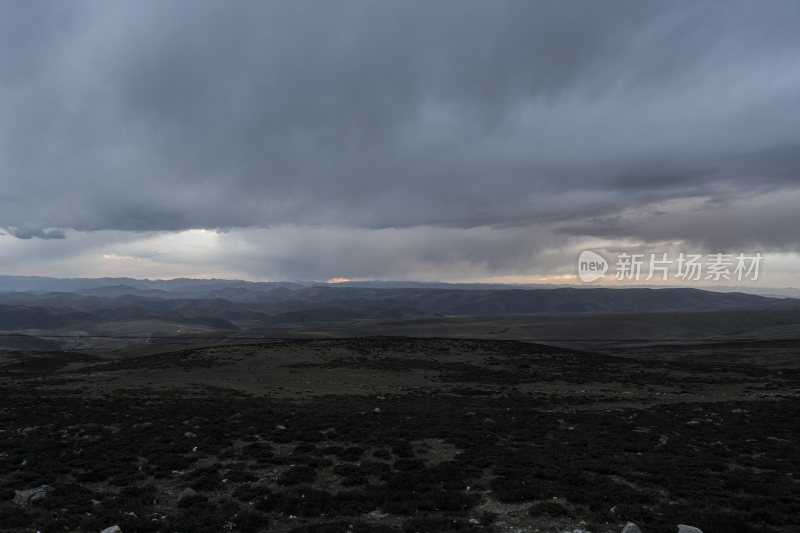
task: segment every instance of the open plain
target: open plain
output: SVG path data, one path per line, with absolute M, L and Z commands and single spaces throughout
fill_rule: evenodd
M 796 422 L 800 416 L 800 373 L 779 356 L 796 347 L 777 343 L 757 361 L 739 355 L 748 346 L 639 348 L 601 353 L 512 341 L 440 338 L 366 337 L 277 341 L 260 344 L 175 347 L 146 346 L 100 352 L 6 352 L 0 367 L 0 520 L 4 531 L 98 531 L 117 524 L 123 532 L 222 531 L 564 531 L 619 532 L 629 520 L 646 532 L 674 532 L 678 524 L 690 524 L 706 532 L 791 532 L 800 525 L 800 454 Z M 20 492 L 43 487 L 36 496 Z

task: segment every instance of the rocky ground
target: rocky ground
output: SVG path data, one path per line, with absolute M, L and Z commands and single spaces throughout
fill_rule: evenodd
M 800 435 L 800 370 L 747 366 L 638 356 L 626 358 L 505 341 L 389 338 L 359 338 L 189 349 L 142 355 L 57 353 L 5 354 L 0 367 L 0 522 L 2 531 L 101 531 L 117 524 L 122 532 L 225 531 L 563 531 L 620 532 L 630 520 L 645 532 L 676 532 L 678 523 L 694 526 L 705 532 L 792 532 L 800 528 Z

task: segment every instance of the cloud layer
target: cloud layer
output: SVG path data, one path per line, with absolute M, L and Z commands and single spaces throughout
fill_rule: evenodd
M 464 241 L 484 248 L 469 255 L 473 264 L 486 264 L 487 273 L 503 272 L 523 248 L 525 256 L 550 250 L 553 243 L 590 238 L 683 241 L 706 247 L 762 246 L 787 251 L 798 249 L 800 169 L 800 4 L 794 1 L 748 2 L 527 2 L 207 2 L 137 2 L 3 3 L 0 13 L 0 229 L 17 238 L 60 239 L 65 231 L 176 232 L 195 228 L 236 230 L 224 235 L 247 235 L 246 228 L 283 228 L 287 237 L 303 238 L 295 228 L 329 228 L 328 243 L 340 242 L 348 231 L 397 230 L 396 235 L 414 235 L 408 261 L 422 260 L 441 243 L 431 236 L 451 231 L 454 257 Z M 280 275 L 289 276 L 293 262 L 314 261 L 313 255 L 287 251 Z M 346 260 L 346 251 L 325 261 Z M 377 258 L 370 272 L 384 268 Z

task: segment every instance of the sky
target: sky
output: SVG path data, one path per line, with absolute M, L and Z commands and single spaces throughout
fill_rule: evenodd
M 623 1 L 245 1 L 0 1 L 0 274 L 70 277 L 127 276 L 142 278 L 215 277 L 267 280 L 359 279 L 575 283 L 580 251 L 595 250 L 612 263 L 623 253 L 763 254 L 759 284 L 800 287 L 800 2 L 792 0 L 708 2 Z

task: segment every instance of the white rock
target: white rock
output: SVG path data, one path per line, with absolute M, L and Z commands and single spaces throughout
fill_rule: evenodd
M 622 533 L 642 533 L 641 529 L 634 523 L 630 522 L 628 522 L 623 528 L 621 532 Z
M 103 530 L 99 533 L 122 533 L 121 529 L 116 525 L 114 525 Z
M 677 529 L 677 533 L 703 533 L 702 530 L 696 527 L 681 524 L 677 526 L 678 530 Z

